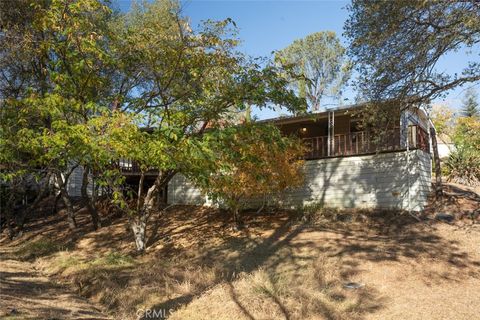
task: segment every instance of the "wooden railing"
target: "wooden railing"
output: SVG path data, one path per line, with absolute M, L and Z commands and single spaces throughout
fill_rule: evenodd
M 137 162 L 130 159 L 120 159 L 116 164 L 120 170 L 124 175 L 140 175 L 141 171 L 140 165 Z M 148 170 L 144 173 L 148 175 L 153 175 L 159 173 L 155 170 Z
M 137 162 L 134 161 L 130 159 L 120 159 L 118 162 L 118 166 L 123 173 L 127 173 L 140 172 L 140 168 Z
M 346 134 L 338 134 L 334 135 L 329 152 L 328 141 L 328 136 L 322 136 L 302 139 L 308 150 L 305 159 L 315 159 L 328 157 L 357 155 L 381 152 L 402 150 L 406 149 L 405 143 L 401 143 L 399 127 L 377 135 L 373 135 L 366 131 L 355 132 Z M 429 144 L 428 135 L 425 130 L 418 126 L 410 126 L 408 131 L 409 145 L 410 149 L 421 149 L 429 153 Z
M 418 149 L 422 150 L 426 152 L 430 152 L 429 135 L 422 127 L 418 126 L 411 126 L 410 125 L 408 134 L 409 138 L 409 142 L 410 148 L 414 149 Z

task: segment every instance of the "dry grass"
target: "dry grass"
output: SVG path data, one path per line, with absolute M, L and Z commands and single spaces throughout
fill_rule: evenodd
M 43 256 L 47 256 L 59 251 L 64 250 L 66 247 L 59 243 L 51 240 L 45 239 L 39 239 L 39 240 L 27 242 L 21 245 L 15 252 L 15 257 L 21 260 L 34 260 L 39 257 Z
M 371 288 L 364 288 L 360 291 L 350 292 L 343 287 L 342 278 L 340 272 L 342 266 L 340 262 L 323 255 L 303 268 L 296 270 L 288 269 L 282 272 L 275 272 L 268 268 L 261 268 L 249 274 L 240 274 L 236 280 L 223 283 L 204 294 L 190 304 L 179 309 L 172 315 L 171 319 L 295 319 L 357 319 L 369 309 L 374 310 L 378 305 L 367 300 L 371 293 Z
M 338 260 L 325 255 L 319 256 L 316 248 L 305 247 L 298 251 L 288 246 L 291 237 L 300 233 L 305 226 L 294 212 L 275 212 L 256 217 L 247 213 L 244 218 L 249 228 L 240 232 L 232 230 L 229 215 L 223 212 L 192 207 L 179 207 L 167 213 L 166 217 L 158 217 L 152 227 L 163 231 L 156 241 L 151 239 L 149 252 L 142 256 L 135 256 L 124 220 L 120 219 L 102 230 L 88 233 L 65 249 L 52 240 L 47 241 L 40 237 L 35 238 L 22 247 L 33 249 L 43 242 L 48 249 L 38 252 L 36 263 L 44 272 L 62 282 L 68 283 L 80 294 L 104 306 L 117 317 L 124 319 L 136 319 L 140 310 L 174 310 L 181 308 L 178 313 L 186 312 L 184 306 L 210 291 L 228 289 L 239 293 L 239 303 L 245 303 L 258 309 L 255 314 L 262 318 L 290 311 L 293 318 L 303 318 L 314 315 L 323 308 L 339 319 L 352 317 L 357 311 L 356 303 L 358 296 L 343 290 Z M 17 253 L 21 259 L 31 258 L 31 252 L 22 248 L 22 254 Z M 207 304 L 213 307 L 221 301 Z M 298 297 L 302 297 L 301 308 L 298 302 Z M 232 296 L 228 294 L 224 297 L 228 299 Z
M 109 216 L 107 226 L 95 232 L 85 226 L 73 237 L 63 230 L 64 222 L 52 216 L 30 224 L 24 238 L 10 243 L 19 259 L 36 260 L 36 265 L 52 278 L 70 285 L 78 293 L 101 305 L 117 319 L 138 319 L 139 310 L 155 310 L 174 319 L 368 319 L 423 318 L 441 319 L 448 312 L 436 304 L 432 292 L 442 295 L 452 303 L 463 298 L 454 296 L 463 290 L 472 291 L 469 308 L 480 307 L 480 254 L 475 244 L 480 241 L 480 230 L 474 226 L 468 229 L 462 229 L 427 219 L 420 223 L 408 215 L 397 212 L 308 208 L 300 215 L 294 212 L 267 212 L 260 215 L 246 212 L 244 219 L 248 228 L 237 232 L 232 229 L 228 213 L 211 209 L 184 206 L 173 208 L 163 215 L 153 217 L 150 230 L 149 250 L 139 257 L 135 252 L 125 218 Z M 458 319 L 470 319 L 474 313 L 457 306 Z M 364 287 L 352 290 L 344 287 L 347 282 L 364 283 Z M 422 301 L 418 314 L 406 306 Z M 78 221 L 88 221 L 88 216 L 81 212 Z M 422 300 L 414 292 L 422 292 Z
M 297 256 L 292 260 L 293 251 L 286 248 L 280 248 L 271 256 L 272 251 L 265 248 L 257 252 L 254 246 L 253 253 L 240 264 L 229 264 L 224 260 L 207 262 L 202 258 L 205 252 L 195 255 L 191 252 L 185 256 L 177 256 L 165 261 L 157 260 L 151 255 L 135 259 L 116 253 L 109 253 L 95 258 L 80 255 L 74 251 L 59 252 L 48 258 L 41 259 L 38 264 L 46 272 L 72 284 L 80 294 L 104 305 L 118 317 L 124 319 L 135 319 L 139 310 L 171 310 L 180 309 L 172 314 L 172 319 L 243 318 L 249 314 L 256 319 L 278 319 L 284 317 L 290 319 L 301 319 L 316 318 L 321 313 L 332 319 L 354 319 L 368 308 L 374 309 L 376 305 L 368 303 L 366 297 L 370 296 L 371 289 L 365 288 L 358 292 L 351 292 L 343 287 L 342 273 L 347 273 L 339 259 L 325 254 L 317 255 L 316 249 L 312 248 L 295 252 Z M 230 251 L 236 251 L 235 243 L 229 243 Z

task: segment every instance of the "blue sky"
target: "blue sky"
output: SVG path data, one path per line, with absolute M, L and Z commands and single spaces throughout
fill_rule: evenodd
M 202 21 L 207 19 L 220 20 L 231 17 L 236 23 L 239 30 L 239 37 L 242 41 L 240 49 L 244 53 L 255 56 L 264 56 L 271 57 L 271 52 L 286 47 L 294 40 L 315 32 L 325 30 L 335 31 L 343 43 L 347 43 L 342 36 L 344 23 L 348 16 L 346 7 L 350 1 L 333 0 L 329 1 L 283 1 L 279 0 L 273 1 L 261 1 L 245 0 L 241 1 L 219 0 L 215 1 L 193 0 L 182 0 L 184 14 L 189 17 L 194 28 Z M 449 73 L 460 72 L 468 60 L 472 60 L 471 56 L 463 50 L 443 58 L 438 65 L 438 69 Z M 461 103 L 465 88 L 458 88 L 452 92 L 444 99 L 440 99 L 435 103 L 444 103 L 454 108 L 458 107 Z M 131 0 L 114 0 L 119 6 L 122 11 L 127 11 L 131 4 Z M 267 110 L 255 113 L 261 118 L 276 116 L 276 112 Z M 347 89 L 344 97 L 353 102 L 355 94 L 352 90 Z M 478 83 L 475 88 L 479 89 Z

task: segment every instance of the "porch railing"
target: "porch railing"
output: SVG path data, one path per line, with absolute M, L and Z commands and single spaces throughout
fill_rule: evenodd
M 333 144 L 329 155 L 328 150 L 328 136 L 321 136 L 302 139 L 307 147 L 307 152 L 304 159 L 315 159 L 340 156 L 346 156 L 366 154 L 381 152 L 406 150 L 406 145 L 401 140 L 399 127 L 380 135 L 375 136 L 366 131 L 355 132 L 346 134 L 335 134 L 332 140 Z M 427 132 L 423 128 L 413 125 L 408 128 L 409 149 L 420 149 L 429 152 L 429 140 Z M 121 159 L 116 163 L 124 175 L 139 175 L 141 171 L 138 163 L 129 159 Z M 145 174 L 157 174 L 156 170 L 150 170 Z
M 374 135 L 367 131 L 362 131 L 345 134 L 335 134 L 332 140 L 332 144 L 329 154 L 328 141 L 328 136 L 321 136 L 308 138 L 304 138 L 303 141 L 307 148 L 306 159 L 315 159 L 328 157 L 357 155 L 390 151 L 397 151 L 406 149 L 406 143 L 401 143 L 400 128 L 396 128 L 378 135 Z M 409 149 L 420 149 L 429 152 L 429 144 L 428 135 L 424 129 L 418 126 L 409 126 L 408 133 Z
M 135 161 L 130 159 L 120 159 L 116 164 L 117 166 L 124 175 L 138 175 L 141 173 L 141 169 L 139 164 Z M 150 175 L 159 173 L 155 170 L 151 169 L 146 171 L 145 174 Z

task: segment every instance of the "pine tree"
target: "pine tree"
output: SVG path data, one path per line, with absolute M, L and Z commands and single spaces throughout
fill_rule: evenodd
M 463 103 L 462 114 L 463 116 L 468 117 L 480 117 L 480 111 L 478 101 L 478 97 L 477 93 L 473 88 L 469 88 L 466 92 Z

